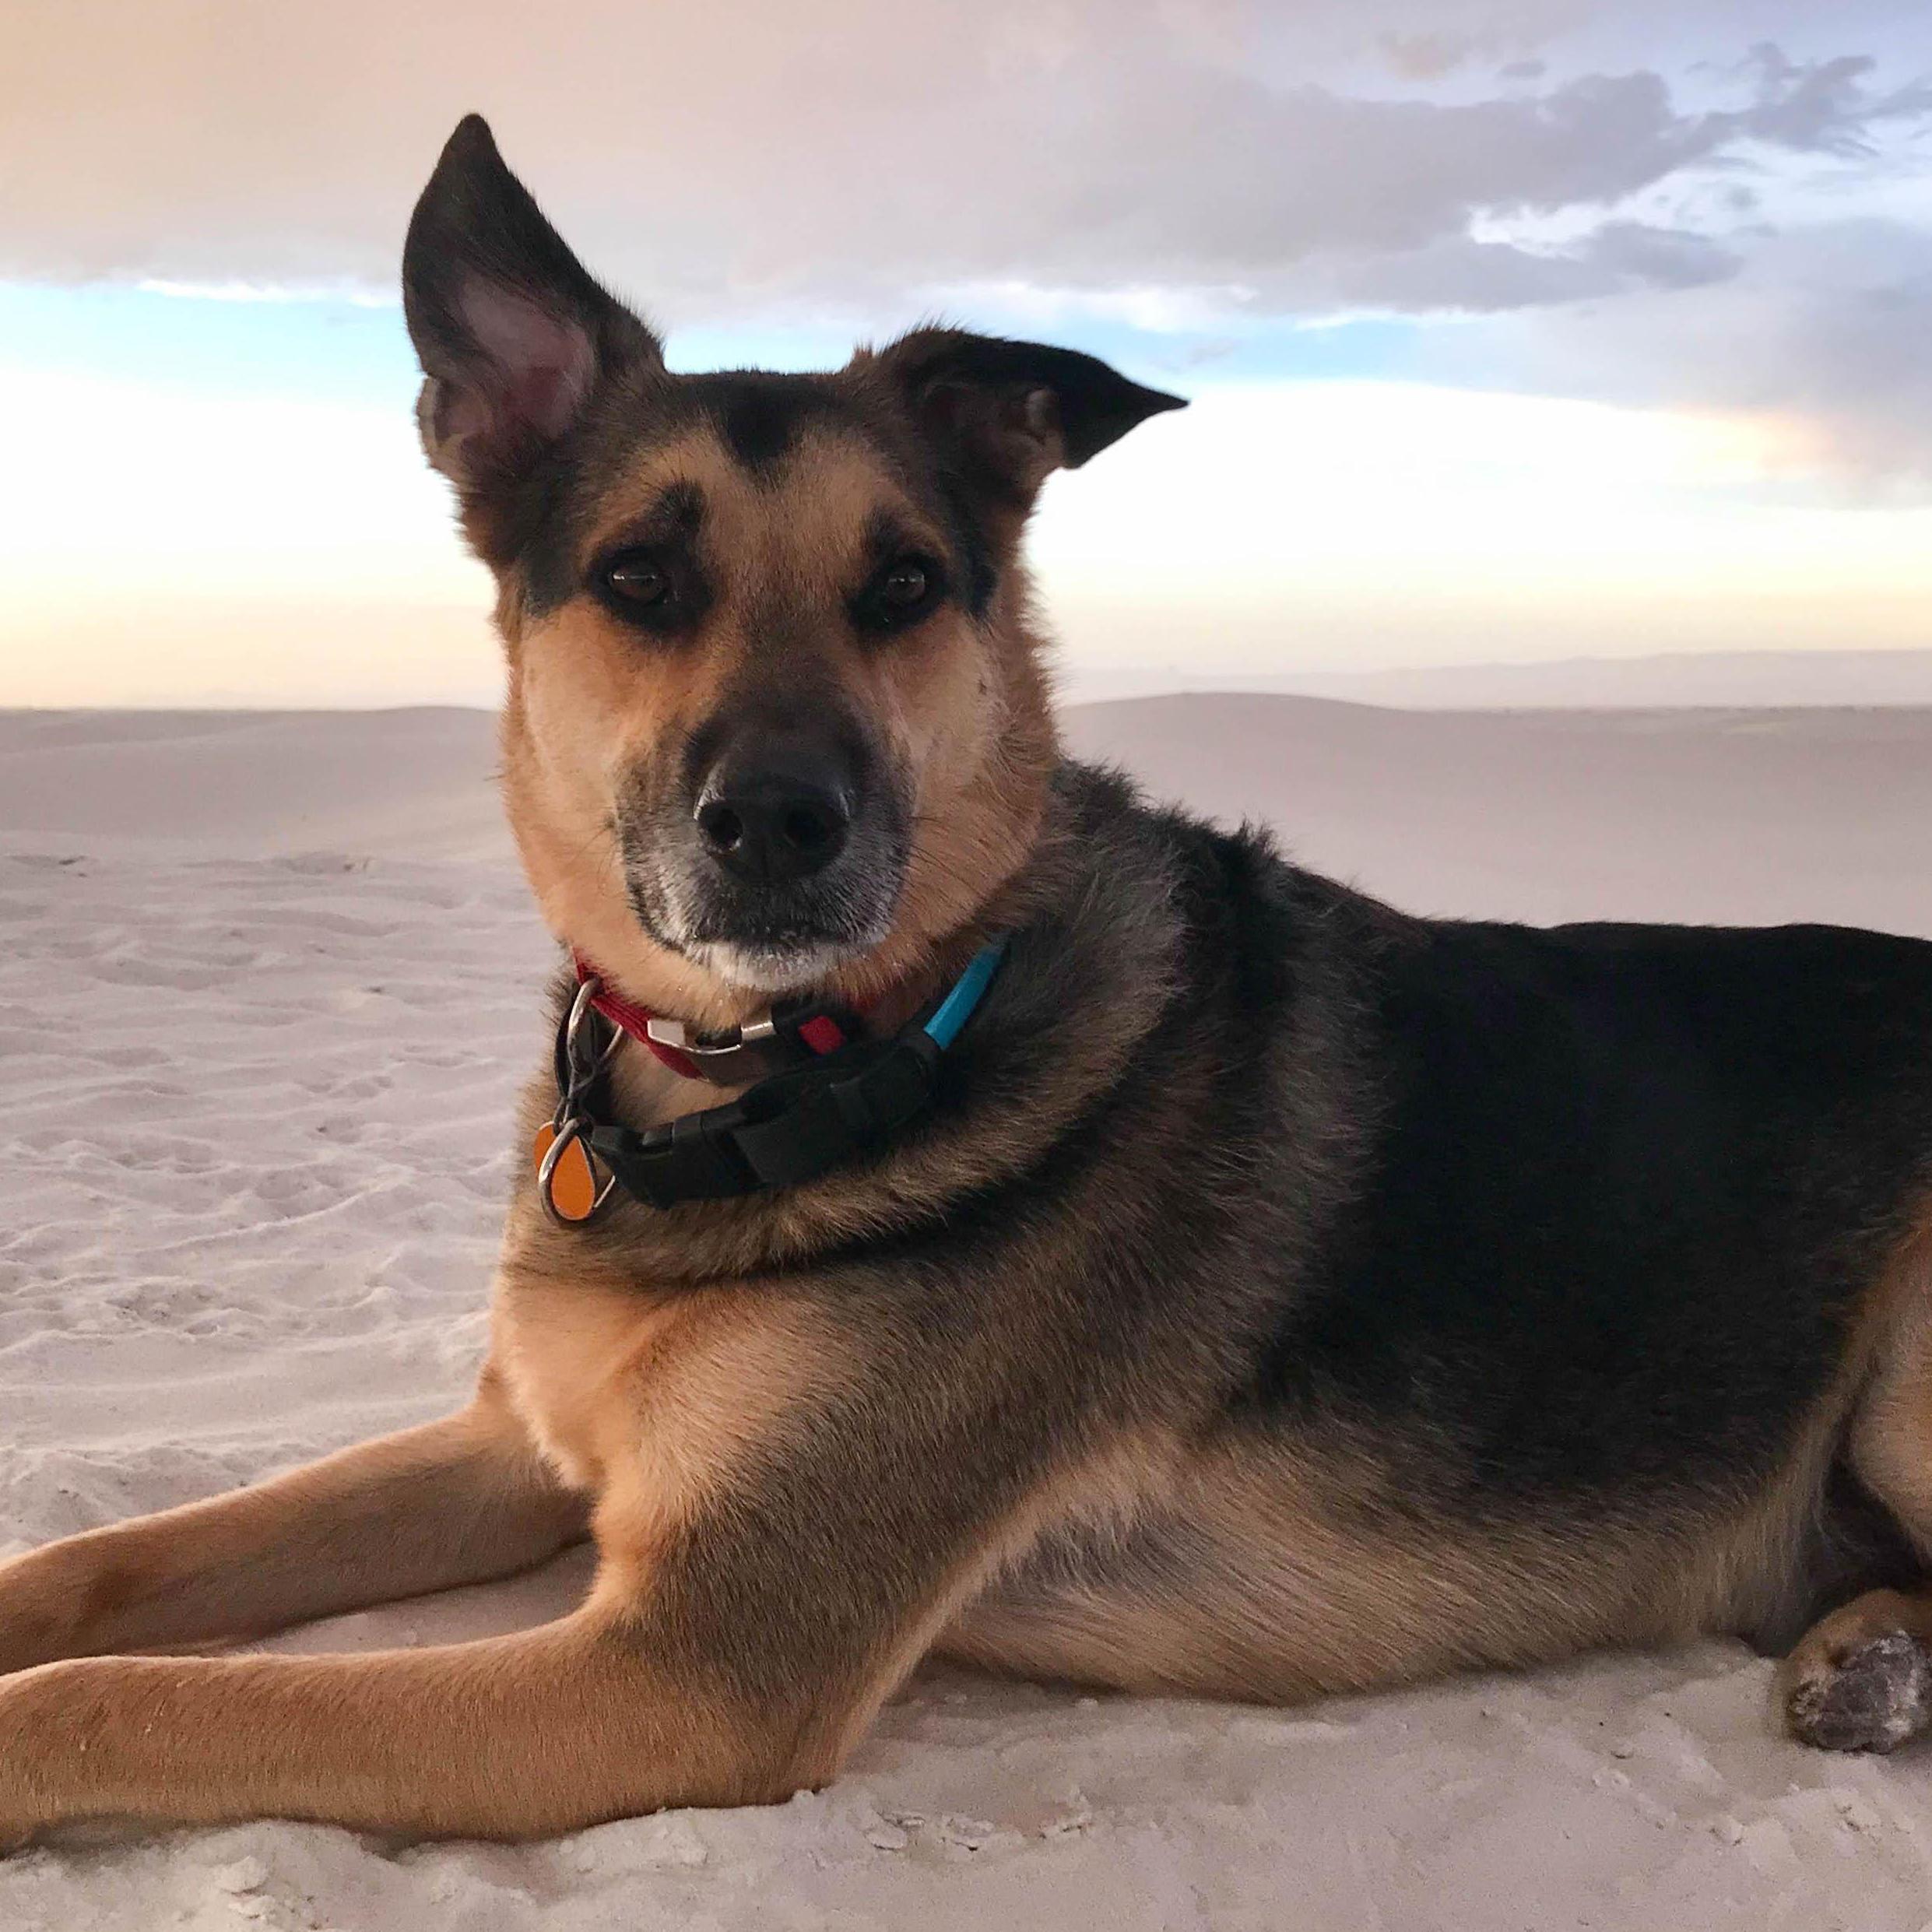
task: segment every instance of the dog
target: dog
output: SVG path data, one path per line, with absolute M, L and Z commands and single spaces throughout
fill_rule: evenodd
M 1851 930 L 1519 926 L 1417 919 L 1290 866 L 1256 831 L 1214 829 L 1059 754 L 1020 545 L 1038 488 L 1178 402 L 1070 351 L 928 327 L 824 375 L 669 374 L 650 329 L 585 271 L 471 117 L 456 129 L 415 212 L 405 251 L 406 317 L 423 367 L 422 438 L 495 581 L 508 667 L 502 782 L 524 869 L 571 964 L 556 988 L 557 1052 L 526 1095 L 487 1362 L 462 1411 L 230 1495 L 67 1539 L 0 1565 L 0 1838 L 99 1814 L 207 1823 L 269 1814 L 389 1832 L 521 1839 L 669 1807 L 771 1801 L 833 1779 L 877 1709 L 923 1657 L 1133 1691 L 1284 1702 L 1719 1632 L 1785 1646 L 1784 1720 L 1814 1745 L 1886 1751 L 1932 1722 L 1932 945 Z M 367 1655 L 188 1654 L 308 1618 L 518 1571 L 588 1536 L 599 1561 L 581 1607 L 546 1628 L 448 1647 Z

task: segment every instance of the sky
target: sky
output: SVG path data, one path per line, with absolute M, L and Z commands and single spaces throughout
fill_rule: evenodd
M 476 108 L 568 241 L 666 333 L 672 367 L 820 367 L 931 316 L 1082 347 L 1193 401 L 1048 488 L 1033 537 L 1050 618 L 1074 673 L 1136 666 L 1182 684 L 1287 673 L 1694 651 L 1926 647 L 1932 632 L 1932 9 L 1912 0 L 824 0 L 690 3 L 203 0 L 0 0 L 0 704 L 490 702 L 500 682 L 483 572 L 464 557 L 413 437 L 414 370 L 395 285 L 408 209 L 455 119 Z

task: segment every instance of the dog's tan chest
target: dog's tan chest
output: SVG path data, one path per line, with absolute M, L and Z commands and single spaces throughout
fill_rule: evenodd
M 571 1487 L 599 1492 L 608 1484 L 613 1460 L 623 1457 L 634 1415 L 636 1376 L 655 1336 L 670 1319 L 673 1302 L 644 1290 L 554 1280 L 511 1265 L 500 1277 L 493 1312 L 492 1358 L 519 1419 L 547 1461 Z
M 820 1313 L 806 1301 L 758 1282 L 659 1291 L 625 1280 L 599 1280 L 592 1269 L 564 1277 L 511 1261 L 499 1277 L 494 1317 L 491 1365 L 532 1442 L 564 1482 L 595 1497 L 598 1540 L 607 1562 L 647 1568 L 662 1538 L 712 1492 L 739 1478 L 746 1453 L 796 1403 L 829 1396 L 842 1378 L 841 1361 Z

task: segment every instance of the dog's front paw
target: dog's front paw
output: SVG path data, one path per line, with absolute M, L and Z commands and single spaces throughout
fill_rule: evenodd
M 1786 1716 L 1791 1733 L 1800 1741 L 1828 1750 L 1888 1753 L 1932 1726 L 1932 1657 L 1915 1637 L 1903 1630 L 1890 1630 L 1871 1636 L 1835 1655 L 1828 1653 L 1808 1662 L 1797 1674 L 1786 1694 Z

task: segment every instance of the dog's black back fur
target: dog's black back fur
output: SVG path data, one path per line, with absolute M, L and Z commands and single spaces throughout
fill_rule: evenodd
M 1328 1238 L 1312 1294 L 1297 1298 L 1264 1358 L 1259 1401 L 1426 1414 L 1437 1447 L 1426 1476 L 1438 1498 L 1481 1513 L 1560 1495 L 1568 1508 L 1625 1507 L 1686 1485 L 1764 1477 L 1832 1375 L 1852 1315 L 1905 1228 L 1932 1149 L 1932 944 L 1807 926 L 1761 931 L 1596 925 L 1554 929 L 1414 921 L 1389 932 L 1356 961 L 1383 1113 L 1365 1183 Z

